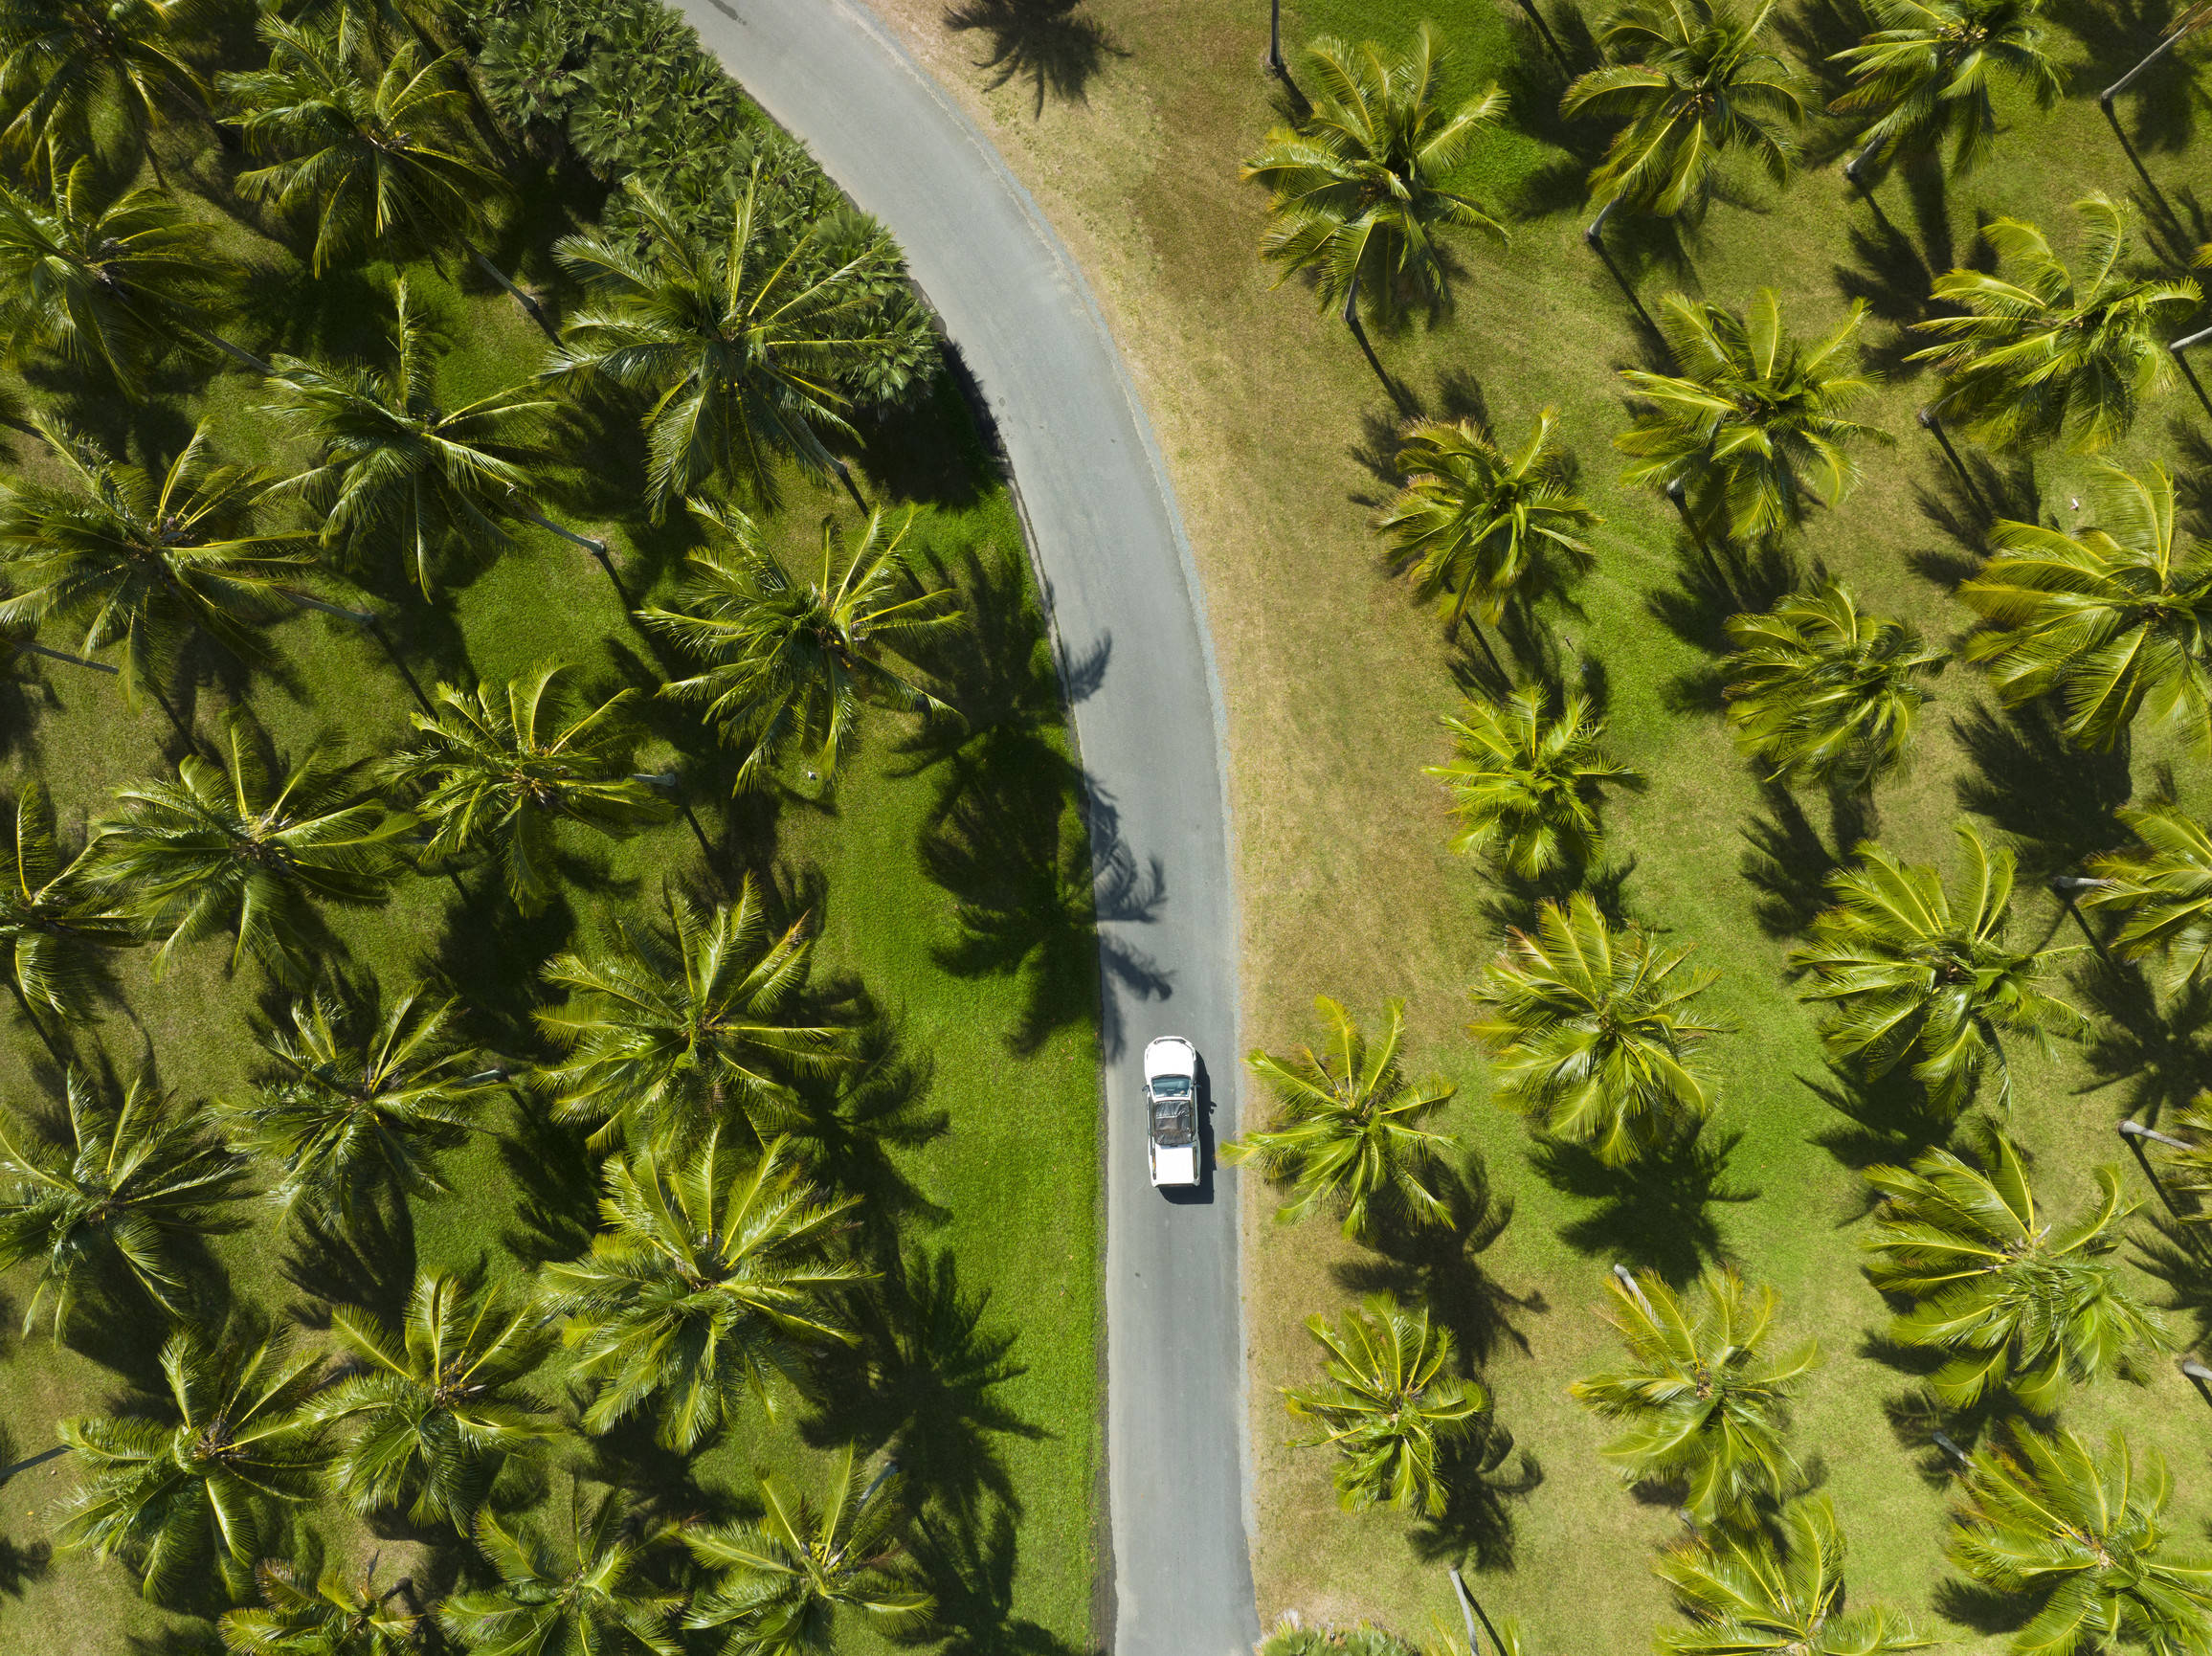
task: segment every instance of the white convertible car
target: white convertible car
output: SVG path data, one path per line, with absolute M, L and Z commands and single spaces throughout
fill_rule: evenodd
M 1151 1181 L 1154 1187 L 1197 1185 L 1199 1151 L 1196 1128 L 1196 1053 L 1187 1039 L 1170 1036 L 1153 1039 L 1144 1051 L 1143 1067 L 1148 1113 L 1148 1158 Z

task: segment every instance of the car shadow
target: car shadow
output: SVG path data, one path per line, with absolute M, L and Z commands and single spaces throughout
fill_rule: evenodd
M 1206 1059 L 1201 1055 L 1196 1058 L 1195 1082 L 1196 1097 L 1195 1118 L 1199 1153 L 1199 1181 L 1193 1187 L 1159 1187 L 1158 1194 L 1173 1205 L 1210 1205 L 1215 1201 L 1216 1137 L 1213 1124 L 1214 1108 L 1213 1094 Z M 1149 1111 L 1146 1126 L 1149 1136 Z

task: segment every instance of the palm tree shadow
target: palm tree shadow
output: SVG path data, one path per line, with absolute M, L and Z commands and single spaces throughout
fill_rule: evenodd
M 1443 1470 L 1444 1512 L 1415 1527 L 1408 1538 L 1415 1555 L 1425 1562 L 1474 1560 L 1482 1570 L 1510 1570 L 1514 1563 L 1514 1526 L 1510 1502 L 1530 1498 L 1546 1479 L 1541 1463 L 1531 1452 L 1521 1448 L 1510 1475 L 1501 1473 L 1515 1448 L 1512 1434 L 1492 1419 L 1486 1419 L 1483 1429 L 1453 1456 Z
M 860 1200 L 859 1220 L 874 1252 L 895 1252 L 900 1228 L 919 1220 L 942 1224 L 950 1213 L 929 1199 L 901 1170 L 890 1150 L 915 1150 L 944 1135 L 950 1126 L 947 1111 L 926 1106 L 934 1068 L 928 1053 L 913 1053 L 902 1045 L 894 1020 L 870 1004 L 858 1023 L 845 1033 L 846 1061 L 823 1076 L 793 1076 L 796 1108 L 776 1123 L 777 1130 L 798 1141 L 827 1185 Z
M 2059 0 L 2049 7 L 2050 14 L 2072 34 L 2090 56 L 2076 83 L 2086 89 L 2101 88 L 2121 77 L 2150 54 L 2178 20 L 2182 8 L 2178 0 Z M 2185 44 L 2166 56 L 2129 90 L 2124 104 L 2133 140 L 2141 148 L 2176 152 L 2185 149 L 2193 139 L 2202 95 L 2196 77 L 2202 64 Z
M 1707 1134 L 1685 1135 L 1679 1143 L 1620 1167 L 1608 1166 L 1587 1149 L 1554 1139 L 1538 1139 L 1530 1152 L 1535 1172 L 1561 1194 L 1592 1201 L 1597 1206 L 1560 1227 L 1561 1239 L 1584 1256 L 1608 1257 L 1656 1271 L 1670 1284 L 1687 1284 L 1707 1264 L 1724 1260 L 1728 1249 L 1710 1210 L 1714 1204 L 1744 1204 L 1758 1199 L 1759 1191 L 1726 1187 L 1727 1162 L 1742 1135 L 1732 1131 L 1709 1143 Z
M 893 1633 L 900 1645 L 934 1647 L 938 1656 L 1086 1656 L 1043 1627 L 1014 1613 L 1014 1583 L 1018 1553 L 1017 1516 L 1003 1505 L 994 1505 L 986 1520 L 929 1511 L 917 1521 L 908 1542 L 917 1571 L 934 1599 L 935 1611 L 927 1624 Z
M 859 1344 L 831 1354 L 816 1371 L 816 1412 L 800 1425 L 804 1438 L 820 1448 L 854 1443 L 868 1454 L 888 1447 L 918 1506 L 929 1504 L 971 1523 L 987 1495 L 997 1510 L 1019 1516 L 1022 1503 L 993 1440 L 1009 1437 L 1037 1442 L 1053 1434 L 1017 1414 L 997 1396 L 997 1389 L 1027 1371 L 1013 1355 L 1021 1335 L 1016 1327 L 987 1322 L 991 1294 L 963 1292 L 953 1252 L 917 1248 L 889 1262 L 877 1292 L 854 1297 Z
M 1726 538 L 1711 538 L 1701 548 L 1687 530 L 1677 530 L 1674 537 L 1676 586 L 1652 589 L 1645 600 L 1646 612 L 1686 642 L 1717 657 L 1733 649 L 1725 626 L 1732 615 L 1764 613 L 1803 583 L 1805 571 L 1796 554 L 1775 539 L 1763 539 L 1748 545 Z M 1677 699 L 1708 691 L 1704 676 L 1668 686 Z
M 1916 507 L 1927 521 L 1953 543 L 1954 549 L 1917 548 L 1908 551 L 1905 562 L 1921 577 L 1947 591 L 1980 571 L 1990 528 L 2000 519 L 2035 523 L 2041 516 L 2041 491 L 2035 456 L 2025 455 L 2001 461 L 1977 448 L 1959 453 L 1967 474 L 1964 479 L 1935 449 L 1935 485 L 1915 481 L 1913 490 Z
M 405 1197 L 383 1194 L 361 1203 L 349 1220 L 302 1208 L 294 1213 L 279 1272 L 303 1298 L 287 1308 L 286 1316 L 307 1328 L 326 1330 L 334 1308 L 348 1307 L 366 1309 L 390 1326 L 399 1324 L 414 1279 L 416 1259 L 414 1228 Z
M 2183 1220 L 2162 1211 L 2145 1216 L 2144 1224 L 2130 1235 L 2135 1264 L 2164 1285 L 2166 1309 L 2188 1319 L 2195 1330 L 2190 1345 L 2200 1346 L 2212 1337 L 2212 1235 L 2201 1220 Z
M 1387 1215 L 1379 1224 L 1370 1251 L 1331 1268 L 1337 1286 L 1359 1297 L 1384 1291 L 1406 1305 L 1421 1304 L 1453 1339 L 1470 1372 L 1487 1366 L 1501 1345 L 1508 1342 L 1525 1354 L 1531 1349 L 1528 1338 L 1511 1321 L 1513 1311 L 1541 1314 L 1550 1309 L 1540 1290 L 1519 1297 L 1501 1287 L 1477 1261 L 1511 1224 L 1515 1204 L 1493 1191 L 1480 1152 L 1469 1149 L 1460 1169 L 1446 1169 L 1439 1186 L 1449 1209 L 1448 1221 L 1424 1227 L 1400 1215 Z
M 2084 1095 L 2123 1085 L 2126 1115 L 2155 1127 L 2166 1109 L 2185 1105 L 2204 1090 L 2204 1077 L 2212 1072 L 2212 986 L 2195 979 L 2183 986 L 2167 1005 L 2137 967 L 2126 964 L 2111 966 L 2090 956 L 2069 975 L 2078 1005 L 2090 1014 L 2090 1032 L 2082 1046 L 2084 1061 L 2093 1079 L 2077 1090 Z
M 974 65 L 989 72 L 988 88 L 994 91 L 1017 80 L 1028 80 L 1034 91 L 1033 119 L 1040 118 L 1048 96 L 1061 102 L 1086 102 L 1088 87 L 1110 58 L 1130 56 L 1116 44 L 1103 25 L 1082 11 L 1082 0 L 964 0 L 947 10 L 943 25 L 951 33 L 979 32 L 984 35 L 984 56 Z
M 1832 1063 L 1824 1078 L 1798 1077 L 1799 1082 L 1843 1118 L 1807 1135 L 1807 1141 L 1826 1151 L 1840 1165 L 1856 1173 L 1873 1166 L 1903 1166 L 1926 1152 L 1949 1144 L 1955 1124 L 1931 1107 L 1925 1086 L 1902 1067 L 1872 1080 Z M 1839 1226 L 1852 1223 L 1873 1212 L 1880 1198 L 1872 1187 L 1860 1184 L 1856 1201 L 1839 1220 Z
M 1952 722 L 1953 730 L 1971 766 L 1955 784 L 1960 808 L 1987 818 L 2009 837 L 2017 850 L 2023 878 L 2038 880 L 2075 869 L 2088 856 L 2126 845 L 2131 838 L 2114 814 L 2133 794 L 2131 769 L 2124 743 L 2111 752 L 2087 751 L 2068 744 L 2044 702 L 2036 702 L 2007 711 L 1977 707 Z
M 1771 781 L 1763 786 L 1765 812 L 1739 830 L 1747 845 L 1738 868 L 1744 880 L 1761 894 L 1754 909 L 1762 929 L 1773 938 L 1800 936 L 1832 901 L 1826 883 L 1845 863 L 1852 848 L 1871 836 L 1870 802 L 1843 791 L 1830 794 L 1829 835 L 1824 839 L 1792 791 Z
M 525 1099 L 516 1107 L 512 1129 L 500 1139 L 500 1157 L 517 1194 L 511 1222 L 502 1230 L 501 1244 L 517 1260 L 531 1266 L 578 1257 L 590 1246 L 599 1196 L 599 1157 L 589 1148 L 589 1129 L 556 1123 L 543 1105 Z

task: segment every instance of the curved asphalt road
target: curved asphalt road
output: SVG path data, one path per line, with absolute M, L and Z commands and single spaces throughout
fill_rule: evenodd
M 1172 1201 L 1148 1185 L 1137 1056 L 1155 1033 L 1188 1034 L 1210 1063 L 1214 1141 L 1237 1130 L 1236 938 L 1218 687 L 1214 678 L 1196 577 L 1151 434 L 1087 286 L 1039 212 L 987 141 L 874 18 L 849 0 L 677 0 L 707 44 L 773 118 L 802 140 L 860 205 L 890 225 L 992 408 L 1012 464 L 1043 575 L 1091 794 L 1099 895 L 1106 1108 L 1108 1464 L 1117 1656 L 1244 1656 L 1259 1636 L 1245 1527 L 1243 1362 L 1234 1175 L 1213 1175 L 1195 1200 Z

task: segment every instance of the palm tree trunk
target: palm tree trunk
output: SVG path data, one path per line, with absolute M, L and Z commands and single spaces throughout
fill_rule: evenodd
M 1596 252 L 1626 297 L 1647 330 L 1655 334 L 1660 331 L 1638 295 L 1611 256 L 1602 239 L 1603 227 L 1619 204 L 1619 196 L 1605 202 L 1597 216 L 1584 232 L 1585 242 Z
M 196 731 L 182 719 L 175 706 L 161 688 L 149 683 L 147 689 L 168 719 L 187 750 L 196 753 L 201 750 Z
M 2187 349 L 2212 337 L 2212 328 L 2207 328 L 2169 343 L 2168 348 L 2176 364 L 2180 369 L 2208 415 L 2212 415 L 2212 397 L 2208 397 L 2205 388 L 2183 355 Z
M 347 621 L 372 635 L 383 648 L 389 660 L 400 674 L 425 715 L 435 718 L 435 709 L 377 615 L 372 613 L 356 611 L 289 589 L 279 589 L 295 603 Z
M 2212 1381 L 2212 1370 L 2193 1356 L 2183 1356 L 2178 1366 L 2184 1376 L 2188 1378 L 2208 1406 L 2212 1406 L 2212 1389 L 2208 1389 L 2207 1381 Z
M 2156 52 L 2120 82 L 2101 95 L 2098 102 L 2120 145 L 2162 216 L 2177 229 L 2180 228 L 2173 209 L 2159 186 L 2148 171 L 2117 118 L 2112 101 L 2113 91 L 2147 67 L 2159 55 Z
M 1479 646 L 1488 665 L 1501 683 L 1509 687 L 1511 682 L 1480 621 L 1468 620 L 1467 629 Z
M 557 347 L 562 343 L 559 334 L 547 318 L 537 301 L 514 283 L 480 251 L 471 247 L 470 252 L 477 264 L 498 283 L 524 310 L 551 343 Z
M 1359 277 L 1355 269 L 1348 288 L 1341 317 L 1359 346 L 1371 368 L 1388 394 L 1402 409 L 1405 402 L 1398 389 L 1380 363 L 1358 317 L 1357 310 Z
M 626 612 L 635 613 L 635 602 L 617 572 L 609 548 L 605 542 L 574 531 L 527 507 L 510 505 L 515 516 L 585 549 L 592 555 L 612 583 Z
M 12 648 L 72 664 L 89 670 L 113 676 L 120 672 L 116 666 L 58 650 L 29 640 L 12 643 Z
M 872 510 L 856 484 L 847 462 L 841 457 L 830 456 L 831 466 L 860 513 L 864 519 Z
M 1535 0 L 1518 0 L 1519 5 L 1543 38 L 1549 51 L 1563 71 L 1568 70 L 1570 66 L 1562 48 L 1546 19 L 1542 16 Z
M 184 324 L 187 330 L 203 342 L 213 346 L 249 369 L 264 377 L 273 377 L 276 371 L 271 364 L 210 330 Z
M 9 986 L 24 1018 L 31 1026 L 57 1068 L 63 1075 L 67 1075 L 71 1066 L 68 1060 L 59 1049 L 55 1039 L 33 1010 L 16 977 L 11 972 L 9 975 Z M 6 1474 L 0 1474 L 0 1481 L 4 1481 Z
M 2143 1148 L 2144 1139 L 2154 1140 L 2173 1148 L 2185 1151 L 2192 1148 L 2181 1141 L 2158 1132 L 2133 1120 L 2126 1120 L 2115 1129 L 2134 1155 L 2146 1178 L 2152 1185 L 2170 1214 L 2178 1220 L 2185 1220 L 2190 1216 L 2185 1215 L 2151 1164 Z
M 1861 170 L 1886 140 L 1883 136 L 1875 136 L 1845 165 L 1844 173 L 1849 181 L 1870 196 L 1872 191 L 1862 180 Z
M 693 834 L 709 873 L 726 894 L 728 888 L 716 865 L 716 854 L 690 804 L 680 774 L 676 772 L 633 773 L 634 778 L 669 794 L 677 800 L 681 816 Z
M 1281 0 L 1271 0 L 1269 44 L 1265 62 L 1268 69 L 1280 77 L 1286 77 L 1287 69 L 1281 50 Z
M 1448 1574 L 1461 1608 L 1467 1634 L 1470 1656 L 1479 1656 L 1479 1645 L 1475 1637 L 1473 1617 L 1479 1617 L 1485 1629 L 1488 1634 L 1496 1656 L 1506 1656 L 1506 1645 L 1481 1606 L 1465 1587 L 1459 1567 L 1448 1566 Z

